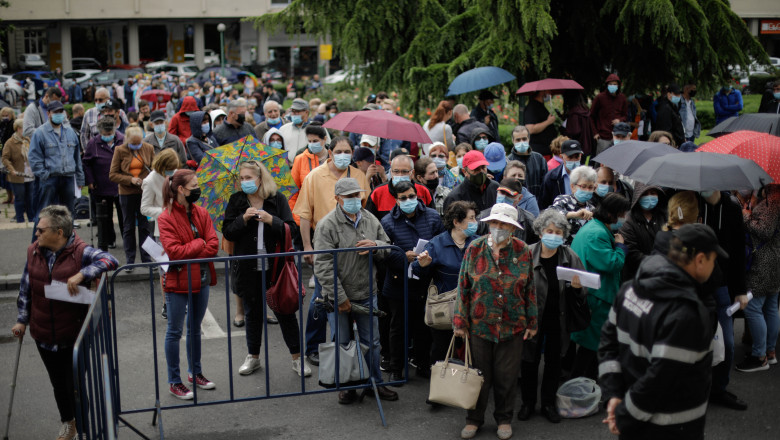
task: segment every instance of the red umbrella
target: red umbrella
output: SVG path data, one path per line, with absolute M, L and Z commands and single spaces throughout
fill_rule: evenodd
M 753 160 L 757 164 L 773 178 L 775 182 L 780 182 L 780 137 L 768 134 L 751 131 L 738 131 L 731 134 L 719 137 L 701 146 L 697 151 L 731 154 L 747 159 Z
M 158 89 L 155 89 L 144 92 L 141 96 L 141 99 L 145 100 L 151 104 L 151 110 L 164 109 L 167 102 L 170 101 L 171 93 L 167 91 Z
M 322 127 L 350 132 L 375 136 L 382 138 L 422 143 L 433 143 L 419 124 L 388 112 L 380 110 L 369 110 L 338 113 L 335 117 L 326 122 Z
M 516 94 L 521 95 L 534 93 L 540 91 L 550 90 L 553 94 L 558 94 L 565 90 L 583 90 L 583 87 L 574 80 L 560 79 L 549 78 L 541 80 L 525 83 L 521 88 L 517 90 Z

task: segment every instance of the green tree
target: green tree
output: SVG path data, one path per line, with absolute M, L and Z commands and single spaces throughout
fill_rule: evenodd
M 574 78 L 589 91 L 599 88 L 609 71 L 618 72 L 628 90 L 651 90 L 670 82 L 696 81 L 700 86 L 714 88 L 728 77 L 727 64 L 748 64 L 748 57 L 768 61 L 765 51 L 725 0 L 384 0 L 294 0 L 281 12 L 250 18 L 256 26 L 263 25 L 272 30 L 282 28 L 292 36 L 305 32 L 319 36 L 330 35 L 334 48 L 344 64 L 365 66 L 365 75 L 370 84 L 383 89 L 401 88 L 405 102 L 431 105 L 443 96 L 450 81 L 460 73 L 478 66 L 493 65 L 505 68 L 518 77 L 518 83 L 548 77 Z

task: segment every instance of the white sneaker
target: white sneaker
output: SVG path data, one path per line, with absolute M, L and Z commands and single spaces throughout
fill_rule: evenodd
M 312 372 L 310 368 L 305 361 L 303 363 L 301 358 L 292 360 L 292 370 L 296 372 L 301 377 L 301 369 L 303 366 L 303 376 L 307 377 L 311 376 Z
M 75 424 L 75 419 L 67 422 L 62 423 L 58 436 L 57 440 L 71 440 L 76 439 L 78 433 L 77 432 Z
M 255 371 L 262 368 L 261 359 L 252 357 L 253 356 L 248 354 L 244 362 L 241 366 L 238 371 L 240 375 L 250 375 Z
M 314 289 L 315 287 L 315 278 L 313 274 L 309 280 L 308 287 Z

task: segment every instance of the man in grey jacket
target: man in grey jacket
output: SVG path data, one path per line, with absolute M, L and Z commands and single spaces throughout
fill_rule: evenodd
M 23 114 L 23 136 L 31 138 L 35 130 L 49 121 L 48 109 L 48 105 L 55 101 L 60 102 L 62 98 L 62 93 L 58 87 L 49 87 L 44 94 L 38 101 L 28 105 Z M 66 119 L 65 124 L 69 127 Z
M 352 320 L 356 321 L 360 342 L 371 348 L 370 362 L 371 374 L 377 384 L 382 383 L 382 377 L 380 369 L 380 349 L 378 319 L 374 316 L 352 312 L 352 304 L 377 308 L 377 296 L 369 279 L 369 275 L 376 279 L 376 260 L 385 258 L 388 250 L 368 250 L 361 252 L 343 252 L 338 254 L 337 278 L 334 278 L 333 262 L 334 254 L 326 253 L 316 254 L 314 268 L 315 274 L 322 287 L 322 294 L 326 301 L 337 303 L 339 342 L 346 345 L 350 339 L 350 324 Z M 314 250 L 326 250 L 357 247 L 362 249 L 389 245 L 389 240 L 378 219 L 368 211 L 361 207 L 361 193 L 365 192 L 354 178 L 341 178 L 335 185 L 336 208 L 325 216 L 317 225 L 314 236 Z M 352 404 L 357 398 L 355 390 L 339 392 L 339 404 Z M 379 397 L 384 400 L 398 400 L 397 393 L 382 386 L 377 386 Z M 327 314 L 331 329 L 337 328 L 336 311 Z M 369 258 L 374 258 L 372 273 L 369 271 L 370 263 Z
M 144 139 L 144 142 L 151 144 L 154 148 L 155 155 L 159 154 L 163 149 L 172 148 L 176 152 L 180 162 L 180 167 L 184 167 L 187 160 L 187 156 L 185 148 L 180 138 L 167 132 L 167 123 L 164 110 L 156 110 L 151 113 L 150 119 L 152 130 Z

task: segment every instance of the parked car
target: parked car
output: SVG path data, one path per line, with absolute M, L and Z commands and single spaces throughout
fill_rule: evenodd
M 38 70 L 46 67 L 46 63 L 39 54 L 26 53 L 19 55 L 18 59 L 18 63 L 19 69 L 26 70 Z
M 322 81 L 325 84 L 334 84 L 339 83 L 345 81 L 350 82 L 354 82 L 359 81 L 362 77 L 362 72 L 359 68 L 352 68 L 339 70 L 325 77 Z
M 13 75 L 12 78 L 16 80 L 23 85 L 27 78 L 32 78 L 34 82 L 36 82 L 36 89 L 47 87 L 51 87 L 55 86 L 58 80 L 51 72 L 47 71 L 22 71 Z
M 102 64 L 98 60 L 94 58 L 81 57 L 72 58 L 72 68 L 75 70 L 96 70 L 98 71 L 103 70 Z
M 101 70 L 95 69 L 80 69 L 67 72 L 63 75 L 63 88 L 68 89 L 74 82 L 83 86 L 88 80 L 96 75 L 101 72 Z
M 210 72 L 215 71 L 219 75 L 224 76 L 229 82 L 234 83 L 238 82 L 238 73 L 242 71 L 234 67 L 226 66 L 224 68 L 224 75 L 222 72 L 220 66 L 212 66 L 204 69 L 198 72 L 194 77 L 194 81 L 198 82 L 202 86 L 206 82 L 210 80 Z
M 0 75 L 0 98 L 2 98 L 13 106 L 17 103 L 17 100 L 24 98 L 24 91 L 22 85 L 10 75 Z
M 220 65 L 220 56 L 214 51 L 210 49 L 205 49 L 204 54 L 204 62 L 207 66 L 214 65 Z M 185 62 L 194 62 L 195 59 L 194 54 L 185 54 L 184 56 Z
M 183 63 L 151 63 L 146 66 L 147 72 L 152 73 L 159 73 L 163 72 L 174 73 L 180 76 L 190 77 L 194 76 L 198 73 L 198 69 L 194 62 L 187 62 Z
M 120 80 L 125 80 L 138 74 L 144 72 L 140 69 L 111 69 L 95 74 L 92 78 L 97 86 L 102 86 L 111 85 Z

